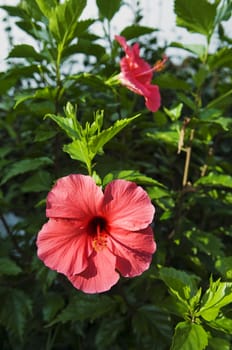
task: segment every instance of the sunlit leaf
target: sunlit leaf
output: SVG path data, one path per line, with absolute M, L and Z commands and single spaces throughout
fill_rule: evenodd
M 181 322 L 177 324 L 171 348 L 171 350 L 187 350 L 191 349 L 204 350 L 206 347 L 208 343 L 208 337 L 207 333 L 202 326 L 191 322 Z
M 203 318 L 208 321 L 212 321 L 215 320 L 219 313 L 220 309 L 226 305 L 230 304 L 232 301 L 232 283 L 226 282 L 220 282 L 220 280 L 215 281 L 214 283 L 211 279 L 210 284 L 210 285 L 202 299 L 202 305 L 198 313 Z
M 202 177 L 194 183 L 196 184 L 194 185 L 200 185 L 212 187 L 225 187 L 232 188 L 232 178 L 230 175 L 218 174 L 212 172 L 207 175 Z
M 226 278 L 231 280 L 232 278 L 232 256 L 225 257 L 221 256 L 222 257 L 219 257 L 215 264 L 216 269 L 222 274 L 222 276 Z
M 183 302 L 184 302 L 192 297 L 196 294 L 197 290 L 197 285 L 196 281 L 198 280 L 198 277 L 194 275 L 189 274 L 184 271 L 178 270 L 171 267 L 164 267 L 159 270 L 161 280 L 163 280 L 170 290 L 170 292 Z

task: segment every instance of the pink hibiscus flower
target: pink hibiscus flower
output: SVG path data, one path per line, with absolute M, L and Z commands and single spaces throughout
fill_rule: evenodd
M 123 180 L 115 180 L 107 185 L 104 192 L 98 187 L 90 176 L 72 174 L 58 180 L 48 195 L 46 214 L 49 220 L 41 229 L 37 237 L 38 256 L 48 267 L 66 275 L 75 287 L 87 293 L 97 293 L 109 290 L 119 280 L 119 272 L 122 276 L 131 277 L 139 275 L 144 271 L 149 268 L 153 254 L 156 248 L 151 227 L 149 226 L 154 216 L 154 208 L 147 194 L 143 189 L 132 182 Z
M 115 38 L 124 50 L 126 55 L 122 58 L 120 62 L 121 72 L 119 76 L 120 81 L 124 85 L 129 89 L 137 94 L 144 96 L 146 105 L 147 108 L 153 112 L 157 111 L 159 108 L 161 103 L 161 99 L 158 86 L 151 84 L 152 77 L 154 71 L 158 71 L 162 70 L 167 59 L 166 57 L 161 61 L 159 61 L 152 67 L 143 59 L 140 56 L 139 52 L 140 48 L 138 43 L 135 43 L 132 47 L 128 45 L 125 38 L 121 36 L 116 35 Z

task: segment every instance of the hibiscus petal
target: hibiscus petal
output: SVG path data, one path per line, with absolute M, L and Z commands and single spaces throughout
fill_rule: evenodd
M 134 231 L 142 229 L 147 227 L 152 221 L 154 214 L 155 210 L 152 204 L 150 199 L 145 191 L 139 186 L 132 182 L 124 180 L 119 179 L 113 181 L 107 185 L 105 189 L 102 209 L 104 214 L 107 218 L 109 225 L 115 226 Z
M 119 35 L 115 35 L 115 40 L 117 40 L 120 45 L 121 45 L 125 52 L 127 51 L 128 47 L 125 37 Z
M 68 276 L 69 280 L 73 284 L 75 288 L 79 289 L 87 293 L 100 293 L 109 290 L 112 286 L 116 284 L 119 278 L 119 274 L 115 271 L 116 257 L 106 248 L 99 252 L 94 252 L 92 256 L 91 256 L 89 260 L 89 264 L 86 270 L 80 274 L 75 276 Z
M 139 232 L 132 232 L 118 229 L 112 230 L 111 237 L 109 240 L 109 249 L 117 256 L 116 265 L 116 269 L 125 277 L 133 277 L 139 275 L 149 268 L 152 259 L 152 255 L 156 249 L 156 243 L 154 242 L 152 229 L 149 227 Z
M 38 257 L 43 261 L 45 265 L 52 269 L 67 275 L 71 275 L 79 273 L 86 269 L 88 265 L 88 258 L 93 250 L 91 240 L 84 230 L 80 230 L 78 222 L 73 221 L 75 220 L 50 219 L 42 228 L 37 237 Z
M 98 209 L 103 198 L 103 194 L 100 187 L 98 187 L 94 181 L 90 176 L 86 176 L 77 174 L 73 174 L 68 176 L 61 178 L 57 181 L 55 185 L 49 193 L 47 199 L 47 206 L 46 213 L 47 217 L 52 218 L 71 218 L 80 221 L 85 226 L 89 219 L 94 216 L 97 215 Z
M 148 94 L 144 94 L 145 99 L 146 103 L 146 107 L 153 112 L 156 112 L 159 108 L 161 104 L 161 99 L 158 86 L 156 85 L 150 85 L 149 88 L 149 92 Z

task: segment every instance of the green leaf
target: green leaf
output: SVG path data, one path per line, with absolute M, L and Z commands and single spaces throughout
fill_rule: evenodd
M 178 90 L 191 91 L 192 89 L 192 87 L 184 80 L 180 79 L 173 75 L 169 73 L 165 73 L 155 77 L 155 82 L 160 88 Z
M 200 185 L 212 187 L 223 187 L 232 188 L 232 177 L 229 175 L 219 174 L 212 173 L 212 172 L 207 175 L 203 177 L 202 177 L 193 184 L 199 186 Z
M 0 275 L 17 275 L 22 272 L 22 269 L 12 260 L 8 258 L 4 257 L 3 257 L 1 258 L 0 259 Z
M 204 61 L 207 53 L 207 49 L 205 45 L 199 44 L 184 44 L 176 42 L 172 42 L 170 46 L 172 47 L 176 47 L 187 51 L 192 53 L 193 54 L 198 56 L 203 63 Z
M 65 145 L 64 144 L 63 150 L 69 154 L 72 159 L 75 159 L 80 161 L 84 163 L 89 167 L 91 163 L 91 158 L 92 160 L 93 155 L 89 153 L 88 146 L 82 139 L 82 141 L 78 140 L 74 140 L 72 143 Z
M 36 90 L 34 94 L 23 93 L 15 96 L 16 104 L 15 102 L 14 109 L 15 109 L 23 102 L 24 102 L 30 99 L 43 99 L 47 100 L 54 101 L 54 100 L 57 90 L 56 88 L 47 87 L 40 89 Z
M 52 179 L 50 173 L 49 173 L 45 171 L 39 171 L 30 177 L 23 183 L 21 188 L 23 193 L 32 192 L 38 192 L 45 191 L 47 192 L 50 188 L 52 184 Z
M 172 108 L 173 109 L 167 109 L 165 106 L 164 109 L 165 113 L 169 116 L 172 121 L 174 121 L 178 120 L 181 116 L 182 108 L 183 108 L 183 104 L 181 103 L 180 102 L 177 106 Z
M 170 268 L 166 267 L 162 267 L 160 270 L 159 275 L 160 273 L 160 278 L 168 287 L 172 295 L 176 296 L 180 301 L 185 302 L 195 295 L 197 292 L 197 286 L 196 282 L 199 278 L 197 276 L 186 273 L 185 271 L 177 270 L 171 267 Z
M 231 350 L 231 345 L 230 341 L 226 340 L 223 338 L 215 337 L 211 337 L 213 338 L 209 338 L 209 350 Z
M 64 300 L 61 295 L 53 292 L 50 292 L 45 295 L 45 300 L 43 306 L 43 317 L 46 323 L 47 322 L 51 322 L 54 317 L 56 316 L 57 312 L 61 310 L 64 306 Z
M 215 329 L 223 332 L 226 333 L 230 334 L 232 330 L 232 319 L 227 318 L 222 315 L 220 315 L 220 317 L 215 319 L 215 320 L 208 323 L 209 326 Z
M 122 0 L 116 0 L 112 1 L 106 0 L 96 0 L 97 5 L 100 13 L 101 15 L 109 20 L 111 20 L 113 17 L 119 10 L 122 4 Z
M 211 70 L 214 70 L 220 68 L 229 67 L 227 68 L 232 68 L 232 48 L 226 47 L 224 47 L 218 50 L 214 54 L 209 56 L 208 61 L 209 66 Z
M 231 118 L 229 117 L 223 117 L 222 114 L 223 113 L 222 110 L 214 108 L 206 108 L 199 113 L 199 118 L 196 122 L 198 121 L 200 124 L 205 123 L 213 125 L 219 125 L 226 131 L 230 130 L 229 129 L 229 126 L 232 122 Z
M 132 322 L 132 326 L 135 334 L 139 334 L 141 337 L 149 334 L 154 337 L 159 333 L 169 342 L 171 339 L 171 325 L 169 316 L 168 312 L 161 308 L 154 305 L 143 305 L 137 309 L 133 316 Z
M 6 169 L 2 179 L 1 184 L 3 184 L 15 176 L 28 172 L 36 170 L 41 167 L 53 164 L 53 162 L 50 158 L 46 157 L 40 157 L 38 158 L 26 159 L 19 161 L 15 162 Z
M 193 79 L 197 88 L 199 88 L 203 85 L 205 81 L 208 76 L 209 70 L 208 72 L 208 68 L 204 65 L 200 66 L 200 67 L 196 73 L 193 77 Z
M 213 233 L 206 232 L 193 228 L 190 230 L 186 231 L 185 235 L 190 241 L 195 248 L 196 249 L 208 255 L 210 255 L 215 258 L 221 255 L 222 257 L 223 253 L 223 250 L 224 246 L 220 238 L 218 237 Z
M 57 1 L 55 0 L 35 0 L 42 13 L 48 18 L 51 16 L 52 12 L 56 6 L 57 5 Z
M 177 324 L 171 348 L 171 350 L 204 350 L 208 344 L 208 337 L 207 333 L 202 326 L 194 323 L 188 322 L 181 322 Z
M 126 321 L 125 317 L 122 317 L 116 314 L 113 319 L 112 317 L 111 319 L 104 318 L 100 324 L 97 332 L 95 341 L 96 345 L 96 349 L 111 349 L 114 345 L 117 340 L 117 336 L 125 329 Z
M 16 337 L 22 340 L 23 335 L 27 320 L 31 314 L 32 308 L 32 304 L 30 298 L 22 291 L 14 288 L 14 289 L 7 288 L 7 289 L 0 290 L 1 303 L 0 314 L 0 322 L 7 330 L 12 332 Z
M 139 114 L 136 115 L 130 118 L 126 118 L 124 119 L 118 120 L 109 128 L 104 130 L 99 134 L 90 138 L 88 145 L 88 147 L 93 156 L 92 155 L 92 159 L 98 152 L 102 151 L 103 146 L 109 141 L 124 128 L 135 119 L 139 117 L 141 115 Z
M 217 14 L 215 20 L 215 24 L 219 24 L 222 21 L 226 21 L 230 19 L 231 18 L 232 10 L 232 4 L 231 0 L 225 0 L 227 1 L 223 1 L 219 2 L 219 5 L 217 9 Z
M 118 171 L 113 171 L 109 173 L 104 177 L 103 182 L 103 186 L 115 179 L 124 179 L 129 181 L 133 181 L 137 183 L 137 184 L 146 185 L 157 185 L 163 188 L 165 188 L 165 186 L 156 180 L 142 174 L 138 171 L 134 170 L 120 170 Z
M 82 128 L 76 118 L 75 113 L 69 113 L 71 114 L 67 114 L 66 117 L 58 116 L 53 114 L 49 114 L 45 115 L 45 118 L 49 118 L 56 122 L 59 127 L 63 130 L 64 130 L 68 137 L 70 137 L 72 140 L 79 139 L 81 138 L 82 134 L 81 130 Z
M 210 285 L 208 289 L 204 295 L 202 299 L 202 305 L 197 315 L 203 317 L 206 321 L 211 321 L 215 320 L 219 313 L 220 309 L 226 305 L 230 304 L 232 301 L 232 283 L 226 282 L 220 282 L 220 280 L 215 281 L 214 283 L 211 279 L 210 284 Z
M 80 16 L 86 5 L 86 0 L 69 0 L 57 5 L 50 15 L 49 20 L 49 26 L 50 30 L 53 34 L 58 43 L 61 44 L 61 51 L 75 38 L 77 25 L 78 25 L 78 20 Z
M 215 265 L 216 268 L 222 275 L 224 277 L 227 279 L 232 279 L 232 256 L 225 257 L 221 256 L 220 256 L 216 262 Z
M 104 315 L 108 315 L 109 313 L 113 313 L 115 309 L 116 303 L 113 299 L 108 296 L 104 295 L 82 295 L 80 294 L 71 299 L 69 304 L 58 316 L 50 325 L 59 322 L 65 323 L 69 321 L 82 321 L 87 319 L 94 320 Z
M 152 27 L 142 26 L 135 24 L 133 24 L 133 25 L 125 27 L 121 32 L 120 35 L 125 37 L 127 40 L 131 40 L 132 39 L 137 38 L 140 36 L 141 36 L 153 33 L 155 31 L 157 31 L 158 30 Z
M 15 45 L 8 55 L 8 58 L 29 58 L 34 60 L 35 61 L 41 61 L 43 58 L 43 56 L 36 51 L 33 46 L 25 44 L 20 44 L 22 45 Z
M 232 89 L 223 94 L 218 97 L 210 102 L 206 107 L 210 109 L 211 108 L 215 108 L 219 107 L 220 109 L 221 105 L 223 108 L 227 103 L 231 104 L 231 96 L 229 95 L 232 95 Z
M 179 134 L 177 130 L 175 131 L 170 130 L 167 130 L 163 131 L 158 131 L 160 132 L 154 131 L 154 133 L 151 133 L 149 132 L 145 135 L 161 144 L 166 143 L 173 147 L 177 149 L 179 140 Z
M 214 30 L 214 24 L 216 13 L 217 5 L 216 3 L 212 4 L 205 0 L 175 0 L 175 7 L 174 9 L 177 16 L 176 21 L 177 25 L 185 28 L 192 32 L 203 34 L 209 38 L 212 34 Z

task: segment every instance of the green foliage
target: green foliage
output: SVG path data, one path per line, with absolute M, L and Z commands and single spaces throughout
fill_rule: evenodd
M 17 340 L 22 340 L 27 318 L 31 315 L 32 310 L 32 306 L 30 298 L 21 290 L 6 288 L 8 289 L 0 289 L 0 293 L 2 304 L 0 314 L 0 323 L 15 337 L 19 339 Z
M 120 0 L 111 1 L 105 0 L 96 0 L 97 5 L 99 9 L 101 15 L 106 18 L 106 19 L 111 20 L 113 17 L 118 11 L 119 10 L 122 3 L 122 1 Z
M 178 41 L 169 43 L 167 38 L 161 45 L 157 38 L 157 29 L 142 25 L 142 9 L 139 3 L 133 7 L 134 21 L 125 24 L 120 33 L 114 32 L 114 21 L 127 4 L 121 1 L 96 1 L 99 12 L 98 18 L 82 20 L 82 14 L 87 4 L 87 0 L 22 0 L 18 6 L 1 6 L 7 15 L 9 50 L 6 68 L 0 74 L 0 236 L 1 240 L 0 251 L 0 348 L 6 350 L 29 350 L 103 349 L 122 350 L 133 349 L 166 350 L 230 350 L 232 339 L 232 240 L 231 227 L 232 181 L 231 148 L 232 43 L 231 34 L 224 31 L 224 22 L 231 20 L 231 0 L 175 0 L 174 7 L 178 25 L 189 32 L 189 42 Z M 100 186 L 104 187 L 112 180 L 123 179 L 135 182 L 146 189 L 156 209 L 153 226 L 157 248 L 149 270 L 133 279 L 123 278 L 110 291 L 100 295 L 86 295 L 77 290 L 60 274 L 47 268 L 37 257 L 35 241 L 38 232 L 46 220 L 45 211 L 46 196 L 57 179 L 72 173 L 89 173 Z M 115 33 L 140 44 L 142 57 L 152 65 L 164 55 L 170 46 L 180 55 L 179 62 L 170 55 L 164 71 L 154 73 L 154 83 L 159 86 L 163 105 L 155 114 L 145 109 L 144 98 L 120 86 L 119 79 L 121 50 L 113 40 Z M 12 42 L 11 22 L 30 38 L 30 44 Z M 191 39 L 191 32 L 203 35 L 206 43 L 200 44 Z M 103 28 L 99 35 L 92 26 L 95 22 Z M 185 58 L 180 57 L 185 49 Z
M 64 151 L 68 153 L 72 159 L 76 159 L 85 164 L 88 170 L 89 174 L 92 174 L 92 161 L 97 154 L 103 152 L 103 146 L 109 141 L 125 127 L 135 119 L 139 116 L 139 114 L 134 116 L 130 118 L 125 118 L 117 121 L 110 127 L 106 129 L 102 130 L 103 120 L 103 111 L 97 111 L 94 116 L 94 120 L 93 123 L 86 122 L 85 126 L 83 127 L 76 118 L 76 111 L 73 106 L 69 103 L 65 108 L 66 118 L 54 115 L 46 115 L 50 118 L 56 122 L 66 133 L 69 137 L 73 140 L 71 144 L 66 145 L 63 147 Z
M 14 261 L 8 258 L 2 258 L 4 257 L 0 258 L 0 275 L 18 275 L 22 270 Z
M 187 2 L 183 0 L 175 0 L 175 12 L 177 15 L 177 25 L 184 27 L 193 32 L 200 33 L 206 36 L 206 37 L 210 38 L 213 32 L 217 6 L 217 2 L 212 4 L 205 0 L 191 0 Z
M 182 350 L 197 349 L 201 350 L 205 349 L 208 343 L 208 337 L 207 333 L 201 325 L 196 324 L 188 322 L 179 322 L 175 330 L 175 334 L 173 340 L 172 347 L 171 345 L 171 350 Z

